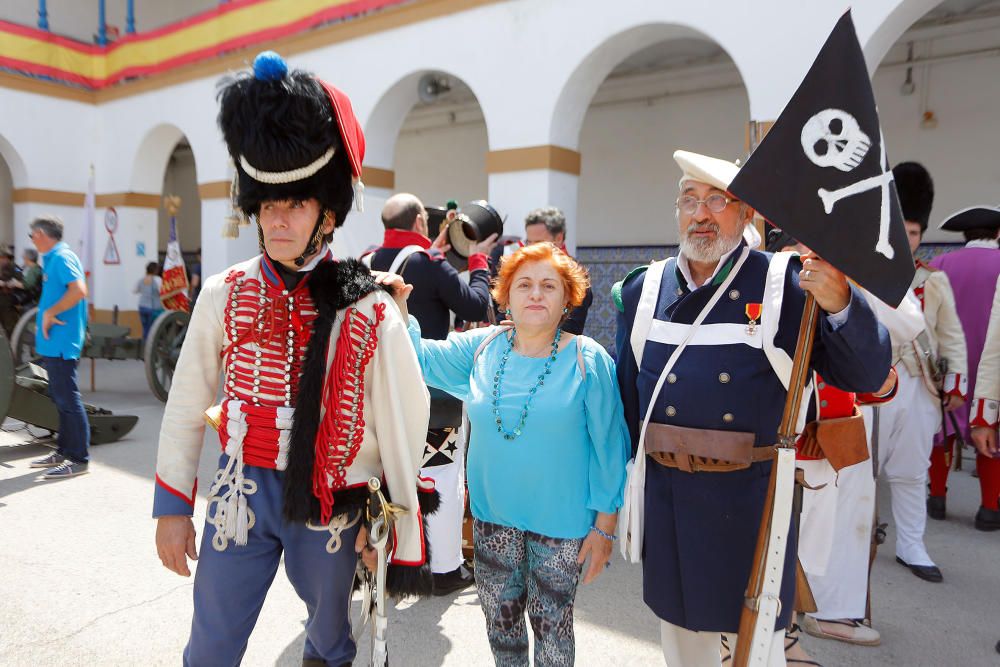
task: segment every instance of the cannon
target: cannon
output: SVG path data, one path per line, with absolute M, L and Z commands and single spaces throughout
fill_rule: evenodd
M 0 424 L 8 417 L 36 427 L 55 433 L 59 426 L 59 416 L 55 405 L 48 394 L 48 377 L 43 368 L 31 362 L 15 366 L 14 355 L 6 337 L 0 328 Z M 123 437 L 133 429 L 139 418 L 133 415 L 115 415 L 111 411 L 85 403 L 84 406 L 91 431 L 91 444 L 102 444 L 115 441 Z M 51 438 L 35 438 L 37 444 L 50 444 Z
M 129 336 L 129 328 L 115 323 L 89 323 L 81 359 L 139 360 L 144 362 L 147 380 L 152 393 L 161 401 L 165 402 L 171 385 L 173 374 L 190 318 L 189 313 L 182 311 L 165 311 L 155 321 L 145 341 Z M 20 366 L 36 359 L 35 347 L 37 306 L 24 312 L 12 331 L 10 347 L 14 364 Z

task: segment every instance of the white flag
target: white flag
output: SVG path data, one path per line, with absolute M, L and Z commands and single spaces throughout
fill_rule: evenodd
M 88 186 L 84 204 L 84 214 L 78 254 L 86 276 L 90 278 L 93 268 L 94 227 L 96 223 L 95 170 L 91 164 Z

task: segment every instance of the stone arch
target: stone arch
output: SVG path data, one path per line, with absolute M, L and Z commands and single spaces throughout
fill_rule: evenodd
M 633 26 L 606 38 L 596 45 L 583 57 L 562 86 L 552 114 L 550 136 L 553 144 L 571 148 L 577 147 L 584 117 L 597 90 L 616 66 L 630 56 L 655 44 L 683 38 L 701 39 L 716 44 L 729 55 L 728 49 L 710 36 L 696 29 L 679 24 L 657 22 Z M 743 80 L 745 79 L 738 63 L 732 59 Z
M 13 193 L 16 188 L 26 184 L 26 175 L 23 162 L 15 149 L 4 137 L 0 135 L 0 244 L 11 244 L 15 242 Z
M 28 183 L 27 171 L 24 162 L 16 148 L 2 135 L 0 135 L 0 158 L 5 162 L 10 174 L 13 188 L 22 188 L 27 187 Z
M 942 4 L 943 0 L 909 0 L 905 2 L 900 2 L 885 16 L 863 44 L 863 48 L 870 73 L 873 73 L 893 45 L 911 26 L 932 9 Z
M 423 76 L 430 73 L 439 73 L 459 82 L 470 90 L 481 110 L 485 113 L 481 97 L 465 78 L 448 71 L 431 68 L 423 68 L 409 72 L 399 78 L 380 95 L 365 125 L 366 149 L 366 162 L 378 167 L 389 168 L 394 163 L 395 149 L 399 133 L 407 117 L 420 100 L 418 94 L 418 83 Z M 489 127 L 487 122 L 487 142 L 489 142 Z

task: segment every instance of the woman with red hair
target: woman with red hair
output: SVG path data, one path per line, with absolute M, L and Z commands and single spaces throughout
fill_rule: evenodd
M 583 583 L 592 582 L 609 563 L 630 450 L 613 360 L 595 340 L 562 332 L 559 327 L 569 312 L 583 301 L 589 282 L 584 268 L 550 242 L 528 246 L 505 258 L 492 291 L 511 325 L 453 333 L 445 340 L 422 340 L 417 320 L 409 318 L 409 329 L 427 384 L 442 389 L 465 401 L 472 429 L 468 455 L 468 482 L 474 522 L 476 581 L 487 624 L 488 639 L 497 664 L 528 664 L 528 639 L 524 616 L 527 611 L 535 636 L 535 665 L 572 664 L 574 659 L 573 606 L 578 580 L 588 559 Z M 395 286 L 396 301 L 405 317 L 408 288 L 399 277 L 385 276 L 382 281 Z

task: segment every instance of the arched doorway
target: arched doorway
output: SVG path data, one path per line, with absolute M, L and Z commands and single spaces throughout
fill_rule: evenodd
M 380 242 L 383 233 L 379 212 L 386 198 L 396 192 L 410 192 L 421 198 L 425 204 L 442 206 L 451 198 L 461 203 L 487 198 L 486 156 L 489 146 L 487 127 L 478 99 L 471 87 L 460 77 L 438 70 L 417 70 L 396 81 L 381 97 L 366 124 L 365 131 L 367 139 L 366 174 L 370 164 L 382 179 L 374 189 L 369 178 L 363 223 L 350 220 L 341 236 L 348 238 L 353 252 L 361 252 L 367 247 Z
M 161 191 L 163 197 L 176 196 L 181 200 L 180 208 L 176 214 L 177 236 L 189 270 L 196 264 L 200 264 L 201 226 L 202 207 L 198 187 L 197 173 L 194 154 L 186 137 L 182 137 L 176 144 L 170 154 L 163 175 Z M 170 216 L 162 204 L 158 210 L 157 237 L 158 260 L 162 265 L 170 235 Z
M 0 246 L 5 247 L 14 245 L 14 217 L 13 194 L 13 182 L 10 170 L 5 159 L 0 154 Z
M 456 199 L 460 204 L 475 199 L 486 199 L 487 192 L 486 155 L 488 151 L 488 137 L 482 110 L 474 93 L 461 79 L 444 73 L 432 72 L 421 76 L 418 85 L 423 82 L 424 98 L 417 101 L 408 112 L 397 137 L 394 165 L 397 190 L 413 192 L 423 199 L 427 205 L 442 205 L 449 199 Z
M 1000 135 L 997 131 L 997 109 L 1000 102 L 1000 78 L 996 73 L 1000 65 L 1000 4 L 994 0 L 945 0 L 904 29 L 889 47 L 874 73 L 873 84 L 891 162 L 914 160 L 923 164 L 935 180 L 935 200 L 927 232 L 918 254 L 926 258 L 962 243 L 961 235 L 938 230 L 939 224 L 953 212 L 972 205 L 996 203 L 1000 182 L 996 156 L 1000 153 Z
M 582 158 L 577 200 L 576 231 L 576 256 L 589 268 L 595 297 L 585 332 L 609 347 L 613 345 L 615 314 L 609 288 L 635 267 L 675 253 L 678 237 L 674 206 L 680 174 L 672 155 L 675 150 L 684 149 L 732 160 L 745 158 L 749 100 L 741 74 L 728 53 L 717 43 L 691 29 L 673 25 L 645 25 L 620 33 L 595 48 L 581 63 L 564 90 L 554 120 L 567 122 L 563 139 L 570 146 L 575 138 Z M 576 138 L 572 134 L 574 119 L 579 118 Z

